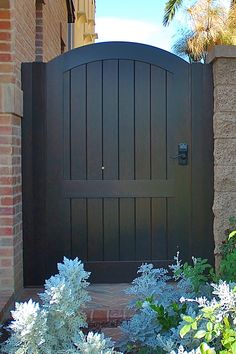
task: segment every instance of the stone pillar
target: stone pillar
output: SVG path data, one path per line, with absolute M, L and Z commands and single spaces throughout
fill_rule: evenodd
M 214 115 L 213 119 L 214 129 L 214 203 L 213 207 L 214 217 L 214 232 L 215 244 L 216 266 L 219 264 L 219 248 L 223 239 L 225 239 L 225 231 L 229 226 L 229 216 L 236 216 L 236 46 L 215 46 L 208 56 L 208 63 L 213 63 L 214 89 Z

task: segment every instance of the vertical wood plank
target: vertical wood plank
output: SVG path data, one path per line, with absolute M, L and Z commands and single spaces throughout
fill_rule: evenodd
M 134 177 L 134 62 L 127 60 L 120 60 L 119 63 L 119 179 L 127 179 L 132 180 Z
M 167 99 L 166 95 L 167 89 L 167 84 L 166 79 L 167 75 L 166 71 L 155 66 L 151 66 L 151 179 L 167 179 L 167 130 L 167 105 L 166 107 Z M 151 203 L 151 222 L 152 238 L 151 243 L 152 253 L 151 260 L 160 259 L 167 259 L 168 257 L 167 251 L 168 249 L 167 221 L 167 217 L 166 213 L 167 209 L 167 198 L 152 198 Z
M 71 175 L 71 168 L 70 163 L 71 159 L 70 155 L 71 155 L 70 147 L 71 137 L 70 127 L 71 123 L 71 100 L 70 102 L 71 92 L 70 88 L 71 82 L 70 83 L 71 77 L 71 73 L 72 72 L 68 71 L 67 72 L 63 74 L 64 80 L 63 94 L 64 98 L 63 111 L 64 109 L 63 116 L 63 144 L 64 152 L 63 150 L 64 156 L 63 155 L 64 164 L 63 169 L 64 179 L 70 179 Z
M 151 213 L 150 206 L 150 198 L 136 198 L 136 260 L 150 260 L 151 258 L 151 222 L 150 211 Z
M 118 199 L 114 198 L 105 198 L 104 201 L 104 260 L 107 261 L 118 261 L 119 259 L 119 220 Z
M 104 61 L 103 68 L 103 164 L 104 168 L 103 173 L 103 179 L 118 179 L 118 60 L 108 60 Z
M 135 62 L 135 179 L 150 179 L 150 127 L 151 129 L 150 122 L 150 65 L 143 63 L 139 62 Z
M 104 165 L 103 176 L 104 180 L 118 179 L 118 158 L 119 154 L 118 149 L 118 91 L 119 84 L 118 81 L 118 60 L 108 60 L 103 62 L 103 167 Z M 119 260 L 119 222 L 118 199 L 110 198 L 104 198 L 104 260 L 111 261 Z
M 90 180 L 97 180 L 102 179 L 102 61 L 98 62 L 94 62 L 87 65 L 87 178 Z
M 103 203 L 102 199 L 87 199 L 88 230 L 88 261 L 102 261 L 103 259 L 104 246 L 103 241 Z
M 86 159 L 87 155 L 86 148 L 86 94 L 86 65 L 82 65 L 72 70 L 71 75 L 71 125 L 70 129 L 71 135 L 71 179 L 86 179 Z
M 120 260 L 123 261 L 130 261 L 135 260 L 136 245 L 135 244 L 135 203 L 134 198 L 121 198 L 120 201 Z
M 166 213 L 167 207 L 167 198 L 152 198 L 151 205 L 152 211 L 151 209 L 152 216 L 151 220 L 152 236 L 152 255 L 151 259 L 154 260 L 168 259 L 168 255 L 167 252 L 168 248 L 167 239 L 167 222 L 166 217 L 167 217 Z
M 155 66 L 151 66 L 151 179 L 166 179 L 166 165 L 167 161 L 166 146 L 167 141 L 166 136 L 166 75 L 166 71 Z
M 119 63 L 119 179 L 126 179 L 130 180 L 134 179 L 134 103 L 134 62 L 129 60 L 120 60 Z M 120 261 L 135 260 L 135 202 L 133 198 L 121 198 L 119 208 L 120 206 Z
M 71 200 L 71 211 L 72 233 L 72 257 L 79 257 L 82 261 L 86 261 L 87 260 L 88 250 L 88 243 L 87 220 L 87 203 L 86 199 L 75 199 Z
M 151 112 L 150 101 L 151 103 L 150 89 L 151 85 L 150 80 L 150 65 L 139 62 L 135 62 L 135 179 L 150 179 L 150 168 L 151 146 L 150 134 L 151 132 L 151 118 L 150 114 Z M 150 198 L 136 198 L 136 260 L 146 260 L 151 258 L 151 240 L 150 217 Z

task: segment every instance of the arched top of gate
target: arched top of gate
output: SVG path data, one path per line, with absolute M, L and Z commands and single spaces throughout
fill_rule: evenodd
M 153 46 L 130 42 L 103 42 L 80 47 L 72 50 L 52 60 L 51 63 L 61 62 L 64 72 L 72 69 L 78 66 L 92 62 L 102 60 L 134 60 L 148 63 L 159 67 L 170 72 L 175 72 L 178 68 L 185 67 L 189 65 L 186 61 L 175 55 L 162 49 Z

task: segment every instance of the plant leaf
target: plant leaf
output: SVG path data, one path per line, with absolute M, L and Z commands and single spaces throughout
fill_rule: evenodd
M 199 339 L 203 338 L 206 334 L 206 331 L 204 330 L 199 330 L 194 336 L 194 338 Z
M 236 235 L 236 230 L 232 231 L 229 235 L 228 240 L 229 240 Z
M 185 325 L 185 326 L 181 328 L 180 333 L 181 338 L 182 338 L 191 330 L 191 326 L 192 325 L 189 324 Z

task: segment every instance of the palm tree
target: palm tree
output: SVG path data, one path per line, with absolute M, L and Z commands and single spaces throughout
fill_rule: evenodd
M 164 17 L 163 20 L 163 24 L 164 26 L 168 26 L 171 22 L 175 16 L 176 13 L 178 9 L 182 7 L 184 0 L 167 0 L 165 7 Z M 235 4 L 236 6 L 236 0 L 231 0 L 231 6 L 232 8 Z
M 235 44 L 236 36 L 236 5 L 233 5 L 229 12 L 224 6 L 220 6 L 216 0 L 197 0 L 194 4 L 186 10 L 188 17 L 188 29 L 181 29 L 180 36 L 173 46 L 173 50 L 177 55 L 184 56 L 188 56 L 190 62 L 206 61 L 206 57 L 210 47 L 219 44 L 230 45 Z

